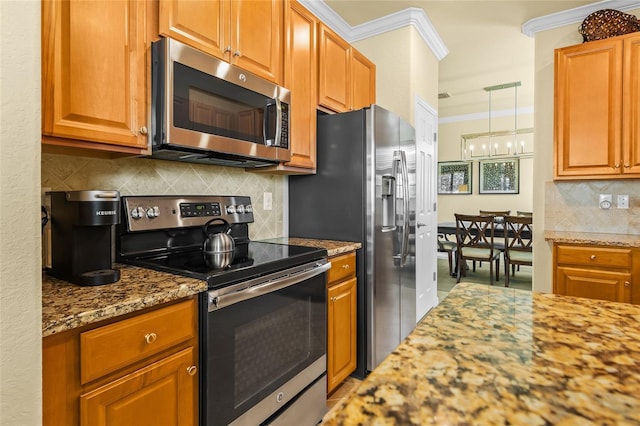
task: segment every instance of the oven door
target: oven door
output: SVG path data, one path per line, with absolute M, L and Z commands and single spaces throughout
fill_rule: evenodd
M 228 287 L 203 294 L 201 314 L 201 365 L 203 369 L 201 388 L 201 425 L 228 425 L 235 421 L 239 424 L 260 424 L 279 411 L 297 396 L 326 373 L 326 272 L 331 264 L 322 261 Z M 325 401 L 319 400 L 320 409 L 324 411 Z M 322 419 L 322 412 L 313 424 Z

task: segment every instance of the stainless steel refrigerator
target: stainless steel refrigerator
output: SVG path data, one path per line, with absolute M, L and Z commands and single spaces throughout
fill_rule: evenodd
M 357 289 L 358 312 L 356 376 L 363 377 L 377 366 L 415 327 L 416 296 L 415 273 L 415 149 L 415 130 L 395 114 L 378 106 L 373 105 L 367 108 L 345 113 L 319 116 L 317 126 L 317 175 L 289 176 L 289 236 L 355 241 L 362 244 L 356 255 L 358 284 Z

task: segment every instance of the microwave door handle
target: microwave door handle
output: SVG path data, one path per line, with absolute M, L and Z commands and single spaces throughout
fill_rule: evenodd
M 265 112 L 263 120 L 263 128 L 264 144 L 267 146 L 280 146 L 280 142 L 282 130 L 282 110 L 281 101 L 277 98 L 271 99 L 275 103 L 276 109 L 276 128 L 275 135 L 273 140 L 269 139 L 268 131 L 269 113 L 269 107 L 272 103 L 270 101 L 265 108 Z

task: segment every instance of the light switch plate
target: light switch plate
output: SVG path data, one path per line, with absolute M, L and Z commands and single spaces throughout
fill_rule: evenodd
M 272 210 L 272 193 L 270 192 L 264 192 L 263 197 L 263 210 L 268 211 L 268 210 Z
M 599 208 L 602 209 L 610 209 L 612 206 L 612 194 L 600 194 L 599 197 Z

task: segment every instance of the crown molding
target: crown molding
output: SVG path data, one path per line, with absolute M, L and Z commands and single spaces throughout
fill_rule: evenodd
M 375 36 L 407 26 L 413 26 L 438 60 L 442 60 L 449 52 L 428 17 L 422 9 L 413 7 L 352 27 L 322 0 L 299 0 L 301 4 L 314 14 L 325 24 L 335 31 L 343 38 L 350 43 Z
M 626 11 L 636 9 L 640 9 L 640 2 L 636 1 L 622 0 L 605 0 L 595 3 L 531 19 L 522 25 L 522 33 L 532 38 L 537 32 L 544 31 L 564 26 L 581 22 L 590 14 L 598 10 L 605 9 L 615 9 L 621 11 Z

